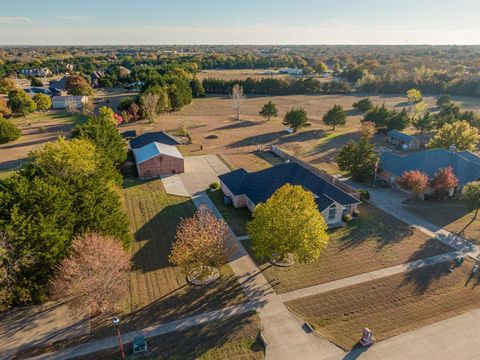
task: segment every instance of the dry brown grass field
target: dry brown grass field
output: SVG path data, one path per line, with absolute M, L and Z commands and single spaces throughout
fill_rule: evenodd
M 178 112 L 158 116 L 154 124 L 141 124 L 127 125 L 124 129 L 133 128 L 142 131 L 149 131 L 155 129 L 175 130 L 182 127 L 186 128 L 190 134 L 193 143 L 183 149 L 184 154 L 218 153 L 228 161 L 229 156 L 250 154 L 259 148 L 274 144 L 326 171 L 334 173 L 338 172 L 333 158 L 338 148 L 348 140 L 357 138 L 362 115 L 352 109 L 352 104 L 365 96 L 369 96 L 375 104 L 380 105 L 384 102 L 387 107 L 398 110 L 407 105 L 404 95 L 377 95 L 357 94 L 355 95 L 313 95 L 263 96 L 249 97 L 244 101 L 240 114 L 240 121 L 235 120 L 231 99 L 227 96 L 209 96 L 199 99 L 194 99 L 192 103 Z M 309 115 L 311 126 L 292 134 L 287 134 L 281 122 L 285 113 L 293 107 L 304 107 Z M 334 131 L 322 123 L 322 117 L 334 104 L 341 104 L 348 114 L 346 127 L 339 127 Z M 278 105 L 279 117 L 266 121 L 257 114 L 261 106 L 270 99 Z M 462 108 L 475 110 L 480 113 L 480 100 L 468 98 L 453 98 Z M 437 97 L 427 96 L 424 99 L 432 111 L 436 111 L 435 102 Z M 238 158 L 232 160 L 232 167 L 241 162 Z M 207 138 L 213 134 L 217 138 Z
M 287 303 L 288 308 L 305 320 L 312 324 L 315 330 L 347 351 L 355 346 L 361 335 L 362 330 L 366 325 L 372 330 L 376 339 L 381 340 L 455 316 L 480 306 L 480 278 L 470 278 L 473 263 L 467 260 L 462 266 L 450 273 L 448 269 L 449 265 L 445 263 L 352 286 L 321 294 L 295 300 Z
M 286 74 L 278 74 L 278 70 L 270 69 L 234 69 L 230 70 L 214 69 L 209 69 L 205 70 L 202 70 L 197 73 L 197 78 L 201 81 L 207 78 L 214 78 L 224 80 L 244 80 L 248 78 L 260 79 L 272 77 L 277 78 L 287 78 L 290 76 Z
M 360 207 L 361 214 L 358 219 L 352 220 L 347 227 L 335 229 L 329 232 L 330 240 L 328 245 L 318 260 L 304 264 L 299 263 L 287 268 L 274 266 L 267 262 L 256 260 L 263 274 L 278 294 L 324 283 L 400 264 L 414 261 L 452 251 L 452 249 L 435 239 L 430 238 L 423 233 L 370 205 L 363 203 Z M 250 248 L 249 240 L 243 242 L 250 254 L 255 257 Z

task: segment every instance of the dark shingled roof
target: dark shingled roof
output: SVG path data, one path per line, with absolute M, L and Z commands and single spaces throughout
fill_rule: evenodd
M 123 138 L 135 138 L 136 136 L 136 130 L 128 130 L 121 133 L 121 134 Z
M 130 148 L 135 149 L 140 148 L 151 143 L 155 142 L 167 145 L 176 146 L 181 144 L 177 139 L 170 135 L 162 131 L 159 132 L 151 132 L 142 134 L 135 138 L 130 141 Z
M 390 130 L 386 135 L 392 138 L 397 139 L 404 142 L 409 143 L 415 138 L 402 132 L 395 130 Z
M 360 203 L 358 200 L 334 185 L 311 172 L 300 165 L 294 162 L 275 166 L 258 172 L 248 173 L 243 169 L 239 169 L 219 176 L 219 178 L 235 196 L 244 194 L 255 204 L 263 202 L 270 198 L 275 191 L 287 183 L 294 185 L 300 185 L 314 194 L 320 211 L 325 210 L 335 201 L 345 206 Z

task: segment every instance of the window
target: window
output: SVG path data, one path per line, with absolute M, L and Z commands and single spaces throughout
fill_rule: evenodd
M 349 213 L 350 211 L 350 206 L 347 206 L 343 208 L 343 213 L 344 215 Z
M 327 220 L 330 221 L 334 220 L 336 216 L 336 207 L 334 204 L 333 206 L 329 208 L 328 213 L 328 215 Z

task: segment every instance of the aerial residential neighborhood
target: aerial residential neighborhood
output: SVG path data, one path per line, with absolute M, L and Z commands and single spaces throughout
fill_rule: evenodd
M 241 3 L 184 0 L 169 4 L 147 0 L 136 3 L 108 0 L 44 3 L 29 0 L 0 4 L 0 348 L 0 359 L 88 359 L 447 360 L 480 360 L 480 3 L 470 0 L 425 2 L 300 0 L 277 3 L 247 0 Z

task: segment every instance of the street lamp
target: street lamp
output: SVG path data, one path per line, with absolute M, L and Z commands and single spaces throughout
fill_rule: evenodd
M 118 338 L 121 355 L 122 360 L 125 360 L 125 355 L 123 347 L 123 345 L 119 328 L 120 322 L 119 318 L 118 317 L 114 317 L 112 320 L 112 322 L 116 329 Z

